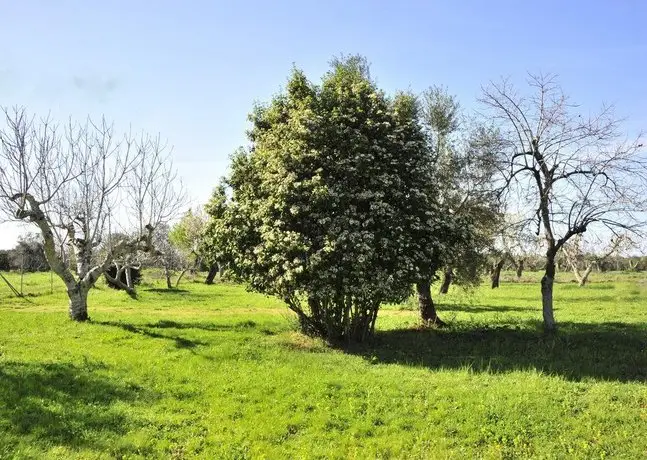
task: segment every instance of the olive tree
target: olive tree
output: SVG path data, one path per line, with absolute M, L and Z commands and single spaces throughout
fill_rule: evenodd
M 442 250 L 434 249 L 430 279 L 420 281 L 416 286 L 422 321 L 439 325 L 443 324 L 436 313 L 431 295 L 430 282 L 442 270 L 443 280 L 440 289 L 441 294 L 447 293 L 450 285 L 454 281 L 466 287 L 480 282 L 480 274 L 487 261 L 487 250 L 491 245 L 492 236 L 499 221 L 498 202 L 493 173 L 496 165 L 494 155 L 497 138 L 489 127 L 466 121 L 457 99 L 441 87 L 431 87 L 422 94 L 421 101 L 422 109 L 420 121 L 426 134 L 428 155 L 434 174 L 434 181 L 427 193 L 434 195 L 443 216 L 443 222 L 453 229 L 445 234 Z
M 368 75 L 368 68 L 363 58 L 353 57 L 335 61 L 320 85 L 312 84 L 298 69 L 293 72 L 284 91 L 267 104 L 256 107 L 251 116 L 252 127 L 249 132 L 250 148 L 240 150 L 234 155 L 227 183 L 229 196 L 225 206 L 217 205 L 209 226 L 214 245 L 225 256 L 231 271 L 258 291 L 280 297 L 296 315 L 303 331 L 335 340 L 364 340 L 372 333 L 381 302 L 402 300 L 410 294 L 411 285 L 419 279 L 430 276 L 423 263 L 431 259 L 440 217 L 426 187 L 433 180 L 425 139 L 418 120 L 419 108 L 414 97 L 403 93 L 389 99 Z
M 545 272 L 541 282 L 543 320 L 546 331 L 556 329 L 553 308 L 553 286 L 555 278 L 557 254 L 571 238 L 589 231 L 638 231 L 644 224 L 640 213 L 646 209 L 647 185 L 647 163 L 640 139 L 630 139 L 623 134 L 621 120 L 615 116 L 612 106 L 605 106 L 597 113 L 584 112 L 571 102 L 553 75 L 531 75 L 528 80 L 529 94 L 520 92 L 507 80 L 485 86 L 481 99 L 486 117 L 497 124 L 501 132 L 500 172 L 509 193 L 519 201 L 520 212 L 525 212 L 527 221 L 534 223 L 537 234 L 542 233 L 545 244 Z
M 0 130 L 0 204 L 7 218 L 29 222 L 37 227 L 43 239 L 45 255 L 51 268 L 64 282 L 69 299 L 69 315 L 74 321 L 88 320 L 87 299 L 89 290 L 114 262 L 130 253 L 153 251 L 152 238 L 154 228 L 175 213 L 182 194 L 177 193 L 174 171 L 170 162 L 168 150 L 158 137 L 125 135 L 118 137 L 113 127 L 103 119 L 98 124 L 90 120 L 80 124 L 71 121 L 62 127 L 48 118 L 40 119 L 31 116 L 24 108 L 4 109 L 4 125 Z M 67 246 L 71 249 L 74 265 L 70 266 L 62 248 Z M 103 248 L 101 257 L 97 257 L 99 246 Z M 117 231 L 122 236 L 111 238 Z

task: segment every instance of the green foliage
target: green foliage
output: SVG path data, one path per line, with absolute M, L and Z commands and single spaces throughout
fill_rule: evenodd
M 494 180 L 496 168 L 495 155 L 499 140 L 496 131 L 480 124 L 466 129 L 458 100 L 442 87 L 430 87 L 422 96 L 422 120 L 427 133 L 434 161 L 436 182 L 435 192 L 447 221 L 451 221 L 455 230 L 448 241 L 448 250 L 443 252 L 437 260 L 436 270 L 442 266 L 451 267 L 456 282 L 467 286 L 477 284 L 483 269 L 487 263 L 487 253 L 493 242 L 493 238 L 502 221 L 498 203 L 497 186 Z
M 433 196 L 433 163 L 419 119 L 419 108 L 415 97 L 401 93 L 390 99 L 369 79 L 366 61 L 358 57 L 336 59 L 319 87 L 310 83 L 301 71 L 294 70 L 284 91 L 266 105 L 258 105 L 250 116 L 252 127 L 248 134 L 252 145 L 249 151 L 239 150 L 233 157 L 227 184 L 231 190 L 231 199 L 227 201 L 225 188 L 219 187 L 207 208 L 212 218 L 207 231 L 215 257 L 226 259 L 232 271 L 257 291 L 277 296 L 297 313 L 304 331 L 329 338 L 363 340 L 371 333 L 381 302 L 402 300 L 409 294 L 411 282 L 432 276 L 431 260 L 443 249 L 442 235 L 452 234 L 438 211 Z
M 381 310 L 374 342 L 341 350 L 294 332 L 281 302 L 234 285 L 186 283 L 183 290 L 167 291 L 161 281 L 150 285 L 156 273 L 146 272 L 137 302 L 100 284 L 89 295 L 94 308 L 91 322 L 80 324 L 65 320 L 66 289 L 57 278 L 51 295 L 48 273 L 25 275 L 26 300 L 14 297 L 7 286 L 0 284 L 0 458 L 86 459 L 91 458 L 588 458 L 642 458 L 647 450 L 644 428 L 647 411 L 645 274 L 593 273 L 590 286 L 580 289 L 568 273 L 558 273 L 556 313 L 563 324 L 557 334 L 545 336 L 536 320 L 539 273 L 526 273 L 521 283 L 511 283 L 515 273 L 504 274 L 500 290 L 485 288 L 468 293 L 460 289 L 451 290 L 438 307 L 450 326 L 442 331 L 417 329 L 417 314 L 389 305 Z
M 0 251 L 0 270 L 22 270 L 26 272 L 46 271 L 50 269 L 44 253 L 42 238 L 38 235 L 34 233 L 29 233 L 18 238 L 16 245 L 12 250 Z
M 196 264 L 199 264 L 201 257 L 201 252 L 202 242 L 206 221 L 206 217 L 201 213 L 189 209 L 178 223 L 172 226 L 168 232 L 168 243 L 184 254 L 184 257 L 193 259 Z

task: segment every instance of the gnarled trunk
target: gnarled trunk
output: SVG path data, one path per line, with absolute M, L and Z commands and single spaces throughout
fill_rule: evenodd
M 453 271 L 451 267 L 450 267 L 445 270 L 443 276 L 443 280 L 440 289 L 440 294 L 447 294 L 450 286 L 453 280 L 453 275 L 454 277 Z
M 431 283 L 428 281 L 421 281 L 416 284 L 416 292 L 417 290 L 419 308 L 422 321 L 429 324 L 433 324 L 439 326 L 443 326 L 446 324 L 441 321 L 437 314 L 431 294 Z
M 69 307 L 69 315 L 72 320 L 79 321 L 85 321 L 89 319 L 87 309 L 88 288 L 87 288 L 80 284 L 75 284 L 75 285 L 68 287 Z
M 505 259 L 501 259 L 492 267 L 491 274 L 491 280 L 492 284 L 491 285 L 492 289 L 497 288 L 499 287 L 500 283 L 500 274 L 503 267 L 505 263 Z
M 217 263 L 213 263 L 210 267 L 208 274 L 204 283 L 209 285 L 213 284 L 216 275 L 219 271 L 219 267 Z
M 545 274 L 541 281 L 542 307 L 543 315 L 544 329 L 547 331 L 553 331 L 556 329 L 556 325 L 553 312 L 553 288 L 556 269 L 555 264 L 555 255 L 548 252 L 546 261 Z
M 517 264 L 516 271 L 517 282 L 518 280 L 519 282 L 521 278 L 523 273 L 524 267 L 524 259 L 520 259 Z
M 579 286 L 581 287 L 585 286 L 588 280 L 588 278 L 593 268 L 594 264 L 590 264 L 587 268 L 584 273 L 579 280 Z

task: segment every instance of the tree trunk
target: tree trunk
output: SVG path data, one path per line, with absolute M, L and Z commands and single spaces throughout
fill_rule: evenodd
M 447 294 L 450 286 L 453 280 L 453 271 L 451 267 L 449 267 L 444 271 L 442 284 L 440 288 L 440 294 Z
M 585 286 L 588 280 L 588 278 L 593 268 L 594 264 L 590 264 L 587 268 L 584 273 L 579 280 L 579 286 L 581 287 Z
M 541 281 L 542 304 L 544 328 L 547 331 L 552 331 L 556 330 L 556 325 L 553 312 L 553 288 L 555 273 L 555 262 L 554 255 L 547 254 L 545 273 Z
M 164 273 L 166 281 L 167 287 L 167 289 L 172 289 L 171 274 L 169 269 L 168 266 L 165 266 L 164 269 Z
M 89 319 L 87 309 L 87 305 L 88 289 L 78 284 L 77 284 L 67 289 L 69 300 L 69 315 L 72 320 L 79 321 L 85 321 Z
M 219 268 L 217 263 L 213 263 L 210 267 L 208 274 L 204 283 L 209 285 L 213 284 L 216 275 L 219 271 Z
M 503 267 L 505 263 L 505 259 L 501 259 L 492 267 L 491 276 L 491 280 L 492 284 L 491 285 L 492 289 L 497 288 L 499 287 L 500 283 L 500 274 Z
M 517 265 L 516 270 L 517 281 L 520 281 L 521 278 L 523 273 L 524 267 L 524 259 L 520 259 Z
M 431 283 L 428 281 L 417 282 L 416 286 L 419 308 L 422 321 L 428 324 L 433 324 L 437 326 L 444 326 L 445 324 L 438 316 L 431 295 Z
M 137 293 L 135 289 L 130 287 L 126 284 L 121 281 L 121 274 L 118 270 L 116 277 L 112 277 L 106 272 L 104 273 L 104 277 L 117 287 L 124 290 L 130 297 L 135 298 L 137 297 Z
M 129 288 L 134 289 L 132 278 L 132 276 L 131 267 L 129 266 L 125 268 L 126 284 Z
M 179 275 L 177 281 L 176 279 L 176 283 L 175 287 L 177 288 L 179 285 L 181 280 L 187 271 L 189 271 L 189 268 L 186 268 L 182 270 L 182 271 Z

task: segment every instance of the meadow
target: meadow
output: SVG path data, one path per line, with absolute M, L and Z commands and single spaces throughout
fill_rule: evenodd
M 538 273 L 528 273 L 518 283 L 506 272 L 499 290 L 484 286 L 468 292 L 454 287 L 447 296 L 435 296 L 442 319 L 450 324 L 446 329 L 430 330 L 419 327 L 414 301 L 384 307 L 379 314 L 376 337 L 370 343 L 336 348 L 296 333 L 294 319 L 279 300 L 248 292 L 241 286 L 223 283 L 208 286 L 190 279 L 171 292 L 149 272 L 136 300 L 101 284 L 90 293 L 90 323 L 74 323 L 67 318 L 67 303 L 62 283 L 45 273 L 25 275 L 24 298 L 16 297 L 0 280 L 0 458 L 193 458 L 224 459 L 267 458 L 647 458 L 647 274 L 595 273 L 589 286 L 580 289 L 567 272 L 559 275 L 555 290 L 556 317 L 561 327 L 555 335 L 542 333 Z M 18 274 L 8 275 L 13 285 L 20 285 Z

